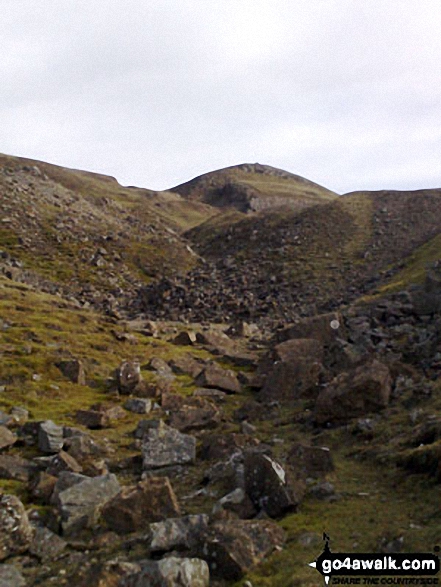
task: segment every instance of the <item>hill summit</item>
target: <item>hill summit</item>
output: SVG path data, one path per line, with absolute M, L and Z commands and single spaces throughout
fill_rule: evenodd
M 281 207 L 288 207 L 295 210 L 299 210 L 315 205 L 328 202 L 336 198 L 337 194 L 313 182 L 302 177 L 267 165 L 245 163 L 201 175 L 185 183 L 170 189 L 187 199 L 199 201 L 220 208 L 233 208 L 246 213 Z

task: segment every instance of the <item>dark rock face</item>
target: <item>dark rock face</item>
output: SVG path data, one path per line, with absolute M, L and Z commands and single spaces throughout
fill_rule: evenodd
M 340 374 L 330 383 L 329 387 L 323 390 L 318 397 L 314 410 L 315 419 L 318 424 L 323 424 L 327 422 L 342 424 L 355 417 L 359 417 L 371 412 L 379 411 L 388 405 L 391 391 L 391 377 L 388 367 L 375 359 L 372 363 L 361 366 L 350 372 Z
M 200 538 L 200 556 L 209 562 L 211 573 L 227 580 L 237 580 L 258 564 L 275 549 L 280 548 L 285 540 L 284 531 L 271 521 L 251 520 L 229 520 L 214 523 Z
M 260 371 L 268 369 L 266 379 L 260 394 L 261 399 L 268 401 L 282 399 L 287 400 L 296 399 L 315 389 L 319 382 L 320 376 L 323 371 L 323 348 L 321 343 L 314 339 L 298 339 L 287 341 L 277 345 L 262 363 Z
M 164 519 L 181 515 L 178 502 L 168 477 L 152 477 L 134 486 L 124 487 L 120 493 L 104 506 L 102 515 L 108 526 L 113 530 L 122 534 L 144 530 L 149 522 L 157 522 Z
M 196 385 L 202 387 L 219 389 L 227 392 L 228 393 L 240 393 L 241 389 L 240 384 L 234 371 L 227 369 L 225 369 L 214 363 L 208 365 L 196 379 Z
M 300 483 L 295 485 L 293 480 L 284 467 L 268 456 L 256 451 L 249 451 L 245 453 L 244 467 L 245 475 L 245 490 L 258 511 L 263 510 L 271 517 L 279 517 L 289 511 L 294 511 L 301 500 L 303 493 Z
M 10 495 L 0 494 L 0 562 L 7 558 L 27 551 L 31 543 L 33 535 L 33 530 L 30 524 L 24 507 L 22 503 L 17 497 Z

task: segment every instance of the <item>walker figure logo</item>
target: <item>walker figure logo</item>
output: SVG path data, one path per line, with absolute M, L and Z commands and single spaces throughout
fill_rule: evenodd
M 390 555 L 385 555 L 376 553 L 368 554 L 332 553 L 329 546 L 330 537 L 324 533 L 323 538 L 325 544 L 323 552 L 315 561 L 308 564 L 323 575 L 327 586 L 333 575 L 349 577 L 355 577 L 351 580 L 345 580 L 343 584 L 399 584 L 403 585 L 414 584 L 439 584 L 439 579 L 406 579 L 402 577 L 432 577 L 440 571 L 440 562 L 437 555 L 429 553 L 406 554 L 402 553 Z M 375 577 L 398 577 L 402 578 L 397 580 L 387 579 L 380 580 Z M 354 579 L 356 577 L 367 576 L 375 578 L 371 580 Z

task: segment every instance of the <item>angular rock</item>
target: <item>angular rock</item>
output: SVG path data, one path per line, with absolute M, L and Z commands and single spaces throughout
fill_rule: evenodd
M 218 402 L 218 403 L 222 403 L 226 401 L 227 393 L 223 391 L 215 389 L 201 388 L 197 388 L 193 393 L 193 397 L 203 397 L 208 399 L 212 399 Z
M 170 557 L 157 561 L 146 561 L 141 564 L 142 568 L 141 572 L 130 576 L 126 579 L 123 579 L 119 587 L 208 587 L 210 580 L 209 568 L 207 564 L 204 560 L 193 558 L 185 558 Z
M 116 379 L 119 392 L 124 395 L 129 395 L 133 393 L 142 380 L 139 361 L 123 361 L 116 371 Z
M 67 543 L 61 538 L 45 527 L 36 527 L 34 533 L 33 539 L 29 547 L 29 552 L 33 555 L 39 558 L 42 563 L 45 563 L 57 559 L 67 546 Z
M 24 507 L 22 503 L 16 496 L 4 494 L 0 494 L 0 561 L 1 561 L 11 556 L 20 554 L 27 551 L 32 540 L 33 534 L 33 530 L 30 524 Z
M 0 450 L 11 447 L 15 443 L 17 439 L 16 435 L 11 432 L 7 427 L 0 425 Z
M 177 374 L 187 374 L 194 378 L 195 378 L 200 374 L 204 367 L 204 364 L 197 360 L 190 354 L 186 354 L 175 358 L 170 361 L 170 365 L 173 371 Z
M 78 461 L 81 462 L 86 458 L 91 457 L 97 457 L 106 455 L 108 451 L 105 447 L 97 444 L 91 437 L 85 434 L 69 437 L 65 442 L 65 447 L 64 447 L 69 454 Z
M 217 502 L 213 508 L 213 514 L 215 515 L 225 511 L 235 513 L 239 518 L 244 519 L 252 518 L 258 513 L 251 500 L 242 488 L 238 488 L 226 495 Z
M 272 521 L 254 520 L 228 520 L 214 523 L 200 538 L 200 551 L 198 555 L 204 558 L 209 564 L 212 574 L 227 580 L 237 580 L 260 563 L 276 549 L 280 549 L 285 542 L 285 532 Z
M 219 424 L 221 417 L 221 411 L 212 403 L 204 399 L 193 398 L 186 401 L 184 405 L 178 410 L 172 413 L 170 420 L 170 425 L 182 432 L 193 430 L 213 428 Z
M 219 354 L 224 354 L 229 352 L 234 346 L 234 342 L 224 333 L 219 331 L 213 330 L 208 330 L 201 333 L 197 333 L 196 338 L 197 342 L 200 344 L 208 347 Z
M 23 576 L 17 567 L 10 564 L 2 564 L 0 567 L 0 587 L 26 587 L 26 582 Z
M 150 430 L 154 429 L 158 429 L 163 430 L 167 429 L 167 425 L 161 420 L 150 419 L 148 420 L 139 420 L 137 427 L 134 432 L 134 436 L 138 439 L 142 439 L 147 436 Z
M 186 346 L 194 345 L 196 342 L 196 333 L 193 331 L 182 331 L 172 340 L 173 344 L 177 345 Z
M 142 448 L 143 464 L 143 468 L 147 470 L 173 465 L 186 464 L 194 462 L 196 455 L 196 439 L 192 436 L 180 433 L 179 431 L 169 427 L 162 427 L 164 428 L 149 429 L 144 437 Z
M 63 427 L 57 425 L 50 420 L 40 423 L 38 430 L 38 447 L 40 451 L 50 454 L 59 452 L 62 448 L 64 443 L 63 432 Z
M 241 387 L 235 372 L 229 369 L 225 369 L 214 363 L 212 363 L 204 368 L 200 375 L 197 377 L 195 382 L 197 386 L 218 389 L 231 393 L 240 393 Z
M 125 411 L 119 406 L 103 404 L 95 404 L 88 410 L 78 410 L 76 416 L 76 421 L 84 426 L 88 427 L 90 429 L 100 429 L 109 427 L 112 421 L 124 418 L 126 415 Z
M 265 401 L 298 399 L 317 387 L 323 368 L 323 346 L 316 339 L 295 339 L 278 344 L 263 361 L 258 370 L 266 369 L 267 376 L 259 397 Z
M 0 455 L 0 479 L 8 479 L 26 482 L 28 482 L 32 476 L 37 472 L 38 468 L 35 464 L 28 460 L 19 457 L 6 455 Z
M 111 529 L 122 534 L 145 530 L 148 523 L 157 522 L 166 518 L 180 515 L 179 505 L 169 479 L 165 477 L 150 477 L 134 486 L 124 487 L 121 492 L 105 505 L 102 511 L 103 518 Z
M 58 500 L 61 519 L 62 530 L 65 535 L 72 535 L 85 528 L 91 528 L 96 524 L 102 509 L 108 502 L 120 492 L 120 486 L 114 474 L 110 474 L 92 478 L 87 478 L 66 489 L 58 494 Z
M 61 371 L 64 376 L 68 378 L 72 382 L 81 385 L 86 385 L 85 371 L 83 364 L 80 360 L 76 359 L 71 359 L 67 360 L 63 360 L 56 363 L 57 368 Z
M 149 364 L 149 368 L 157 373 L 157 375 L 165 379 L 174 380 L 175 377 L 171 368 L 166 361 L 158 357 L 154 357 Z
M 76 414 L 76 422 L 92 430 L 97 429 L 101 429 L 106 428 L 110 426 L 110 419 L 106 413 L 95 410 L 78 410 Z
M 307 479 L 309 477 L 316 478 L 321 477 L 334 470 L 334 466 L 330 450 L 326 447 L 319 447 L 303 445 L 297 442 L 291 449 L 287 457 L 287 461 L 291 468 L 298 477 Z
M 150 529 L 152 537 L 150 545 L 151 551 L 155 551 L 164 552 L 174 550 L 188 550 L 194 547 L 201 532 L 207 529 L 209 522 L 209 516 L 202 514 L 200 515 L 191 515 L 179 518 L 172 518 L 159 522 L 150 524 Z
M 152 409 L 152 403 L 150 399 L 146 398 L 131 398 L 124 403 L 124 408 L 129 411 L 134 413 L 141 414 L 145 414 L 149 413 Z
M 82 473 L 82 466 L 77 462 L 75 458 L 63 450 L 61 450 L 51 461 L 46 471 L 47 474 L 53 476 L 57 477 L 62 471 L 70 471 L 76 473 Z
M 215 433 L 204 436 L 198 455 L 202 460 L 219 460 L 229 458 L 235 453 L 240 453 L 243 449 L 255 447 L 259 444 L 258 440 L 250 436 L 236 433 Z
M 256 508 L 264 511 L 271 517 L 279 517 L 285 513 L 290 511 L 294 511 L 300 502 L 304 492 L 300 483 L 296 485 L 287 472 L 281 465 L 268 456 L 256 451 L 247 451 L 245 454 L 244 466 L 245 470 L 245 490 Z
M 340 374 L 319 395 L 316 402 L 314 413 L 315 420 L 319 424 L 333 423 L 342 424 L 353 418 L 363 416 L 371 412 L 376 412 L 388 406 L 391 390 L 391 377 L 388 367 L 375 359 L 372 363 L 361 366 L 352 371 Z

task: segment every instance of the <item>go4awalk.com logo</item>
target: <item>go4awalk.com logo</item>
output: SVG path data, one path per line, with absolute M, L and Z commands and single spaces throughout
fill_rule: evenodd
M 427 553 L 403 553 L 386 555 L 375 553 L 332 553 L 329 546 L 329 536 L 324 534 L 325 547 L 321 555 L 313 562 L 308 564 L 324 576 L 325 584 L 328 585 L 332 578 L 332 584 L 350 585 L 438 585 L 440 579 L 436 577 L 440 569 L 440 562 L 437 554 Z M 436 551 L 440 551 L 437 546 Z

